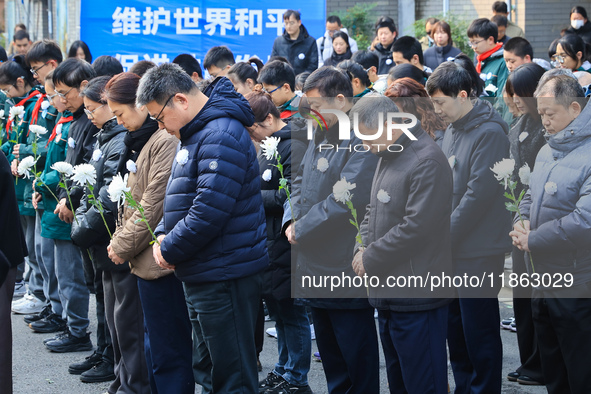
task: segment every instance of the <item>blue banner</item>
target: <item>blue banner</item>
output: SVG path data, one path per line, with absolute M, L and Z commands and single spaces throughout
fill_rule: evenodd
M 179 53 L 190 53 L 201 62 L 209 48 L 219 45 L 226 45 L 234 54 L 237 62 L 247 60 L 252 56 L 256 56 L 266 62 L 270 55 L 275 38 L 283 33 L 284 28 L 282 15 L 288 8 L 279 8 L 286 3 L 255 0 L 233 0 L 219 1 L 209 0 L 188 2 L 177 0 L 163 1 L 111 0 L 97 1 L 83 0 L 81 4 L 80 39 L 88 44 L 94 58 L 103 55 L 109 55 L 118 58 L 126 70 L 134 63 L 140 60 L 149 60 L 159 64 L 172 61 Z M 299 0 L 295 9 L 301 12 L 303 25 L 308 29 L 309 34 L 316 38 L 323 36 L 325 29 L 326 7 L 325 0 Z

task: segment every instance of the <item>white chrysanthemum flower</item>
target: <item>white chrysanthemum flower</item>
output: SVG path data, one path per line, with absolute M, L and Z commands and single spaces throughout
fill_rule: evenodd
M 262 179 L 267 182 L 269 182 L 272 178 L 272 171 L 270 169 L 266 169 L 263 173 L 262 175 Z
M 514 170 L 515 164 L 515 160 L 511 159 L 504 159 L 495 164 L 491 170 L 493 171 L 495 178 L 499 181 L 504 181 L 505 188 L 507 188 L 508 181 L 512 175 Z
M 341 180 L 337 181 L 333 187 L 333 194 L 336 201 L 346 204 L 347 202 L 351 200 L 351 192 L 356 186 L 356 184 L 352 184 L 346 181 L 345 176 Z
M 99 161 L 101 159 L 102 155 L 102 151 L 99 149 L 95 149 L 93 152 L 92 156 L 92 160 L 95 161 Z
M 128 173 L 123 178 L 120 174 L 116 174 L 113 178 L 107 190 L 109 195 L 110 200 L 113 202 L 123 203 L 125 200 L 125 192 L 129 192 L 131 188 L 127 187 Z
M 544 187 L 546 193 L 550 195 L 552 195 L 556 194 L 557 190 L 557 186 L 555 182 L 547 182 Z
M 68 140 L 68 144 L 69 148 L 74 149 L 76 145 L 76 141 L 71 137 L 69 137 Z
M 30 125 L 29 128 L 30 132 L 31 132 L 37 135 L 37 137 L 38 137 L 47 133 L 48 131 L 45 127 L 37 125 Z
M 187 149 L 183 148 L 177 152 L 176 157 L 175 159 L 178 164 L 182 166 L 186 164 L 188 161 L 188 159 L 189 153 Z
M 41 110 L 46 110 L 50 107 L 50 103 L 47 101 L 43 101 L 41 105 Z
M 96 182 L 96 170 L 94 166 L 87 163 L 77 165 L 73 169 L 73 174 L 70 179 L 75 182 L 80 186 L 84 186 L 88 183 L 92 185 Z
M 73 166 L 70 164 L 66 162 L 62 161 L 54 163 L 51 167 L 51 169 L 52 169 L 60 173 L 60 174 L 64 174 L 68 176 L 72 175 L 73 171 Z
M 24 110 L 24 106 L 13 106 L 15 107 L 11 107 L 9 113 L 9 117 L 10 119 L 14 119 L 16 117 L 22 117 L 25 111 Z
M 329 167 L 329 163 L 327 159 L 325 158 L 319 158 L 317 164 L 317 168 L 320 172 L 324 173 Z
M 0 119 L 4 119 L 5 117 L 5 112 L 4 110 L 0 110 Z
M 29 156 L 20 161 L 17 167 L 17 171 L 20 176 L 24 176 L 28 180 L 31 176 L 30 169 L 34 166 L 36 161 L 35 160 L 32 156 Z
M 520 168 L 518 173 L 520 180 L 523 185 L 529 185 L 531 173 L 531 171 L 528 165 L 526 164 Z
M 455 167 L 456 163 L 456 157 L 455 155 L 451 155 L 453 156 L 449 157 L 448 162 L 451 168 L 453 169 Z
M 136 163 L 132 160 L 131 159 L 126 162 L 126 167 L 128 171 L 132 173 L 136 173 L 137 172 L 137 168 Z
M 377 198 L 380 202 L 385 203 L 386 203 L 390 202 L 391 198 L 388 192 L 382 189 L 380 189 L 377 194 Z
M 496 94 L 498 88 L 492 84 L 488 84 L 490 85 L 486 86 L 485 91 L 491 92 L 492 94 Z
M 270 160 L 275 158 L 277 154 L 277 148 L 280 141 L 280 138 L 276 137 L 267 137 L 266 139 L 261 142 L 261 146 L 262 152 L 265 156 L 267 160 Z

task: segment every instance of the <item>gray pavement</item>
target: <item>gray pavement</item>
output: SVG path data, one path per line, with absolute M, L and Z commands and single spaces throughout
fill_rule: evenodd
M 78 376 L 71 375 L 67 372 L 67 368 L 70 363 L 81 360 L 91 352 L 59 354 L 49 352 L 42 344 L 42 340 L 49 337 L 53 334 L 35 334 L 24 323 L 21 315 L 13 315 L 12 319 L 14 343 L 13 353 L 14 357 L 14 393 L 21 394 L 40 394 L 44 393 L 59 394 L 101 394 L 107 391 L 108 383 L 85 384 L 80 381 Z M 503 367 L 504 376 L 519 366 L 519 359 L 516 338 L 516 334 L 506 330 L 500 330 L 504 348 Z M 272 368 L 277 358 L 277 340 L 266 335 L 263 352 L 260 356 L 264 371 L 259 375 L 262 380 Z M 315 393 L 327 393 L 321 362 L 312 361 L 309 377 L 310 386 Z M 530 387 L 509 382 L 505 380 L 503 384 L 502 392 L 511 394 L 524 393 L 546 393 L 543 387 Z M 499 297 L 499 305 L 502 318 L 511 317 L 512 313 L 511 293 L 509 289 L 503 289 Z M 387 393 L 388 389 L 383 355 L 381 355 L 380 364 L 380 388 L 381 393 Z M 95 343 L 96 322 L 94 310 L 94 298 L 91 298 L 91 325 L 89 330 L 94 333 L 90 335 Z M 449 381 L 453 392 L 453 376 L 449 370 Z M 265 328 L 271 327 L 274 322 L 266 322 Z M 313 345 L 313 352 L 317 350 L 314 340 Z M 197 387 L 196 394 L 201 391 Z

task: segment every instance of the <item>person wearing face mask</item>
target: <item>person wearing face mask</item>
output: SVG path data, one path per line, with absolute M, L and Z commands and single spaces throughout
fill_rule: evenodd
M 440 21 L 437 18 L 431 17 L 426 19 L 425 26 L 425 35 L 418 40 L 421 44 L 423 52 L 424 51 L 431 47 L 435 45 L 435 42 L 433 38 L 433 28 L 435 24 Z
M 565 31 L 566 34 L 574 34 L 581 37 L 586 43 L 591 44 L 591 23 L 588 19 L 587 13 L 586 9 L 580 6 L 576 6 L 572 8 L 570 15 L 570 19 L 571 27 Z
M 539 344 L 542 369 L 548 394 L 591 392 L 591 364 L 587 362 L 591 347 L 591 329 L 588 323 L 591 312 L 591 272 L 587 263 L 591 258 L 588 242 L 591 233 L 591 203 L 588 191 L 591 187 L 591 164 L 588 159 L 588 153 L 591 148 L 591 108 L 584 97 L 583 90 L 575 78 L 565 75 L 545 76 L 540 81 L 534 95 L 537 100 L 537 111 L 541 115 L 547 141 L 536 156 L 535 167 L 529 179 L 529 188 L 519 206 L 523 224 L 516 216 L 511 234 L 514 246 L 531 255 L 534 265 L 527 264 L 527 273 L 553 277 L 571 275 L 572 281 L 569 286 L 559 288 L 540 283 L 534 284 L 531 302 L 534 326 Z

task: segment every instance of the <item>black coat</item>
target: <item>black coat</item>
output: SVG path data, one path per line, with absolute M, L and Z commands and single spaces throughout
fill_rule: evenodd
M 73 115 L 74 119 L 70 125 L 68 141 L 68 147 L 65 161 L 73 166 L 84 163 L 90 162 L 96 141 L 96 136 L 99 130 L 91 122 L 87 117 L 84 111 L 84 106 L 81 106 Z M 74 206 L 73 209 L 70 205 L 65 189 L 60 188 L 58 196 L 59 200 L 66 198 L 67 205 L 73 212 L 79 207 L 81 199 L 84 193 L 82 188 L 72 185 L 72 182 L 66 181 L 70 190 L 70 197 Z
M 318 68 L 318 52 L 316 40 L 310 36 L 303 24 L 300 28 L 300 34 L 296 40 L 292 40 L 285 30 L 283 35 L 276 38 L 273 45 L 271 56 L 281 56 L 286 58 L 294 69 L 295 75 L 308 71 L 312 72 Z
M 587 21 L 580 29 L 576 30 L 572 27 L 566 30 L 565 34 L 575 34 L 581 37 L 587 44 L 591 44 L 591 21 Z
M 452 250 L 454 257 L 466 259 L 478 257 L 493 256 L 511 251 L 511 238 L 507 235 L 511 230 L 511 217 L 505 206 L 504 188 L 495 178 L 491 169 L 495 163 L 509 157 L 508 126 L 488 102 L 476 99 L 473 109 L 463 117 L 448 126 L 443 140 L 442 149 L 453 169 L 454 185 L 451 222 Z
M 410 130 L 417 140 L 413 141 L 403 134 L 395 143 L 404 146 L 403 152 L 379 152 L 380 161 L 372 182 L 370 201 L 361 228 L 361 232 L 366 249 L 363 253 L 363 263 L 368 276 L 378 276 L 381 283 L 386 283 L 387 276 L 420 276 L 426 280 L 429 274 L 439 276 L 443 273 L 451 275 L 452 267 L 450 223 L 453 183 L 452 172 L 445 156 L 437 144 L 419 125 Z M 376 308 L 404 312 L 422 311 L 441 307 L 449 303 L 454 293 L 452 288 L 432 290 L 418 285 L 406 287 L 369 287 L 370 303 Z
M 24 257 L 28 255 L 27 249 L 24 236 L 20 222 L 20 218 L 15 191 L 14 182 L 14 178 L 11 172 L 10 166 L 5 155 L 0 153 L 0 254 L 0 286 L 3 284 L 9 269 L 13 268 L 24 261 Z
M 374 52 L 378 55 L 379 61 L 378 74 L 380 75 L 387 74 L 391 68 L 395 66 L 392 55 L 392 47 L 393 43 L 385 49 L 380 42 L 375 47 Z
M 118 124 L 114 118 L 106 122 L 98 135 L 94 150 L 100 149 L 101 153 L 100 158 L 96 161 L 91 158 L 90 163 L 95 167 L 97 177 L 94 186 L 94 194 L 101 203 L 104 210 L 103 215 L 111 233 L 114 233 L 116 225 L 117 204 L 110 200 L 107 190 L 112 179 L 117 173 L 120 156 L 125 150 L 124 140 L 126 129 Z M 85 193 L 80 201 L 80 205 L 75 214 L 77 219 L 72 222 L 71 238 L 74 243 L 82 248 L 88 248 L 91 252 L 93 264 L 100 269 L 110 271 L 124 271 L 130 269 L 127 264 L 116 265 L 107 257 L 106 248 L 110 241 L 109 234 L 98 209 L 87 200 L 91 190 L 85 187 Z
M 528 165 L 531 171 L 533 171 L 536 157 L 541 148 L 546 144 L 546 140 L 544 136 L 545 130 L 539 116 L 533 116 L 526 114 L 518 118 L 513 126 L 510 130 L 508 136 L 510 144 L 510 158 L 515 159 L 515 170 L 512 179 L 517 182 L 516 195 L 520 194 L 524 187 L 521 183 L 518 173 L 520 168 L 526 164 Z
M 458 55 L 462 53 L 461 50 L 449 44 L 448 46 L 442 47 L 437 46 L 431 47 L 424 51 L 424 65 L 430 68 L 434 71 L 442 62 L 448 61 L 454 58 Z
M 258 159 L 261 175 L 261 192 L 265 211 L 267 231 L 267 248 L 269 255 L 270 264 L 265 273 L 265 282 L 263 288 L 264 293 L 269 294 L 279 300 L 291 297 L 291 247 L 284 234 L 281 230 L 283 214 L 283 206 L 287 199 L 285 191 L 278 191 L 280 176 L 275 159 L 267 160 L 263 153 L 259 151 Z M 278 146 L 278 150 L 283 168 L 284 176 L 288 181 L 288 188 L 292 192 L 291 180 L 294 173 L 292 163 L 300 163 L 308 145 L 292 136 L 292 125 L 305 120 L 301 119 L 293 119 L 282 129 L 272 135 L 281 139 Z M 271 179 L 267 179 L 270 171 Z

